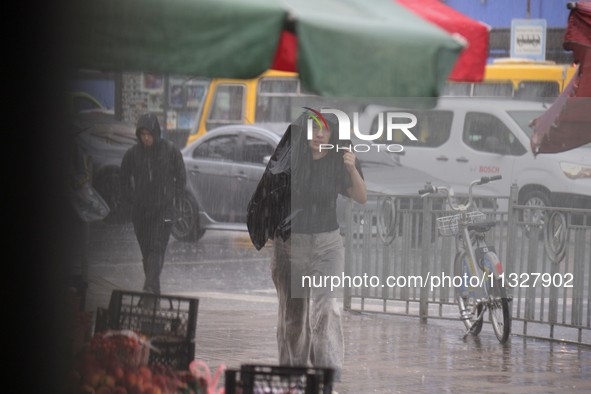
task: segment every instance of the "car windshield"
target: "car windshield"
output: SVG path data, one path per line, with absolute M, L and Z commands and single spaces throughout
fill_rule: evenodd
M 527 135 L 530 139 L 533 132 L 533 129 L 529 127 L 530 121 L 542 115 L 546 111 L 540 110 L 530 110 L 526 111 L 506 111 L 520 127 Z

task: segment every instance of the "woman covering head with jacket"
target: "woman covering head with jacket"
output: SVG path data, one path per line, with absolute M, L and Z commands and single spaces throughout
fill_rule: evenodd
M 330 284 L 318 286 L 319 279 L 329 276 L 342 276 L 344 268 L 344 248 L 336 213 L 336 201 L 339 194 L 349 197 L 362 204 L 367 200 L 366 187 L 359 162 L 349 149 L 338 148 L 338 125 L 332 115 L 321 115 L 319 111 L 311 111 L 303 114 L 290 125 L 273 155 L 249 205 L 248 223 L 253 243 L 260 249 L 268 237 L 274 239 L 271 270 L 279 301 L 277 335 L 280 364 L 287 366 L 307 366 L 309 360 L 313 366 L 334 368 L 334 381 L 340 382 L 344 356 L 344 344 L 340 311 L 336 299 L 337 295 L 331 288 Z

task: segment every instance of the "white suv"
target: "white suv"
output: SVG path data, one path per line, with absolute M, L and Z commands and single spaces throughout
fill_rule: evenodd
M 482 185 L 478 191 L 480 195 L 509 196 L 511 184 L 515 182 L 519 188 L 519 204 L 585 208 L 591 207 L 591 148 L 587 146 L 556 154 L 539 154 L 535 159 L 530 149 L 530 137 L 533 131 L 528 125 L 529 121 L 543 114 L 549 108 L 546 103 L 512 100 L 440 98 L 436 107 L 430 110 L 404 110 L 375 105 L 369 105 L 359 117 L 359 129 L 368 134 L 374 134 L 378 128 L 378 114 L 386 112 L 408 112 L 417 116 L 417 125 L 408 130 L 418 139 L 412 142 L 401 130 L 394 130 L 391 141 L 386 141 L 386 129 L 382 135 L 381 144 L 400 144 L 405 148 L 402 152 L 389 154 L 398 156 L 401 164 L 424 171 L 451 184 L 456 193 L 467 193 L 470 182 L 479 177 L 499 174 L 503 176 L 502 180 Z M 391 123 L 409 123 L 409 118 L 402 118 Z M 383 125 L 387 125 L 383 114 Z

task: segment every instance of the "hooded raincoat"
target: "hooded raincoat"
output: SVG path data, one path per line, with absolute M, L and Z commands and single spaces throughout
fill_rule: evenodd
M 136 132 L 139 142 L 127 151 L 123 158 L 120 171 L 120 185 L 122 198 L 133 206 L 132 213 L 132 220 L 137 239 L 142 253 L 144 269 L 146 279 L 144 287 L 144 291 L 160 294 L 160 284 L 159 277 L 162 269 L 166 248 L 169 240 L 174 218 L 174 198 L 184 193 L 186 182 L 186 173 L 183 159 L 179 150 L 172 142 L 161 139 L 161 130 L 156 115 L 152 114 L 143 114 L 138 121 Z M 140 134 L 141 129 L 146 129 L 152 134 L 154 141 L 151 146 L 144 146 Z
M 122 161 L 120 173 L 120 182 L 122 197 L 133 206 L 134 215 L 157 214 L 155 213 L 173 215 L 173 199 L 185 192 L 186 176 L 184 162 L 179 150 L 172 142 L 161 139 L 161 130 L 156 115 L 151 113 L 140 116 L 137 126 L 136 133 L 139 142 L 127 151 Z M 144 146 L 140 137 L 140 129 L 146 129 L 154 136 L 154 143 L 149 147 Z

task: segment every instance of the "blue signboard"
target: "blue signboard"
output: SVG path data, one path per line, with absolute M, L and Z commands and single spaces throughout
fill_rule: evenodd
M 546 19 L 513 19 L 511 25 L 511 50 L 510 54 L 511 58 L 518 58 L 544 61 L 546 49 Z

